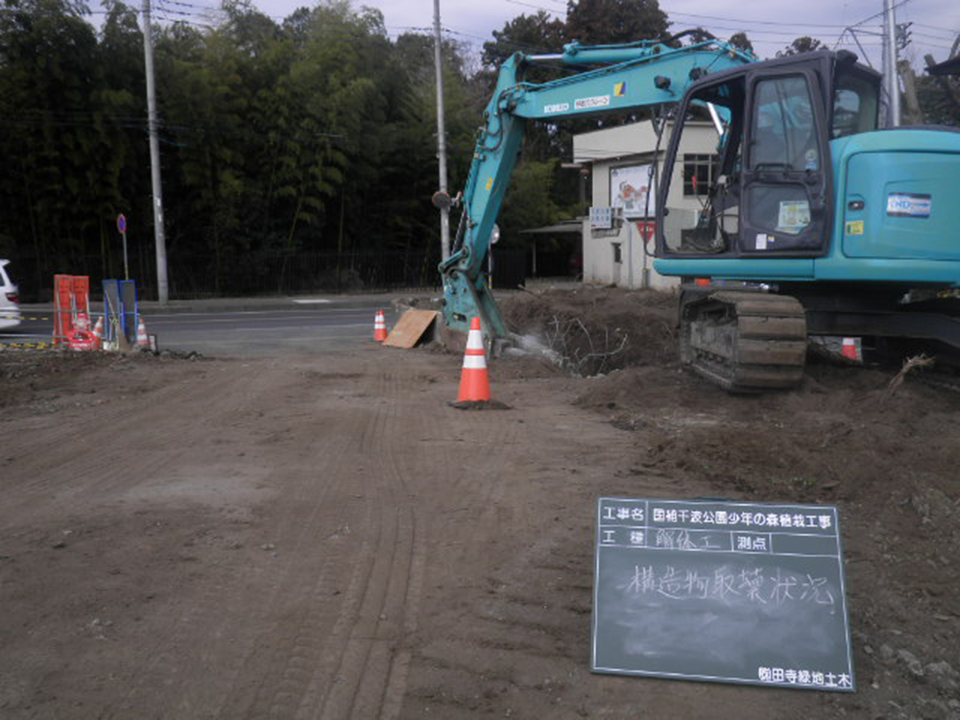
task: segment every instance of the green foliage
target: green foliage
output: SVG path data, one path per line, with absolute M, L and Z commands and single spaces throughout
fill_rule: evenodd
M 0 207 L 9 235 L 32 247 L 37 256 L 47 255 L 57 247 L 65 255 L 77 257 L 96 245 L 97 219 L 91 208 L 99 208 L 117 197 L 116 166 L 109 157 L 109 148 L 118 118 L 106 114 L 111 110 L 98 103 L 105 82 L 96 35 L 84 18 L 84 6 L 57 0 L 24 0 L 0 13 L 0 113 L 4 126 L 0 146 L 5 161 L 0 176 Z M 114 182 L 101 183 L 98 167 L 105 162 L 107 179 Z
M 521 230 L 554 224 L 563 216 L 555 198 L 555 178 L 560 164 L 557 159 L 545 161 L 525 161 L 518 164 L 511 179 L 511 184 L 505 198 L 499 220 L 502 236 L 507 244 L 518 244 Z
M 438 245 L 438 215 L 429 200 L 437 185 L 435 80 L 432 36 L 409 33 L 391 42 L 379 11 L 355 8 L 345 0 L 324 0 L 309 8 L 300 8 L 280 23 L 258 11 L 249 0 L 225 0 L 215 27 L 181 23 L 153 27 L 167 248 L 170 264 L 208 275 L 221 291 L 256 263 L 250 259 L 258 251 L 401 249 L 418 251 Z M 86 7 L 66 0 L 9 0 L 0 20 L 0 111 L 5 131 L 0 136 L 5 162 L 0 168 L 0 211 L 4 215 L 3 248 L 37 270 L 37 277 L 18 276 L 27 294 L 49 284 L 52 271 L 118 275 L 121 261 L 114 220 L 120 211 L 128 215 L 130 248 L 140 253 L 142 275 L 152 277 L 152 203 L 146 123 L 143 41 L 136 11 L 119 0 L 106 0 L 99 35 L 85 17 Z M 465 178 L 484 101 L 482 84 L 470 75 L 464 49 L 447 41 L 444 46 L 450 187 L 460 187 Z M 178 290 L 176 271 L 171 272 L 172 290 Z
M 728 43 L 743 50 L 753 53 L 755 52 L 752 43 L 745 32 L 740 31 L 734 34 L 728 39 Z
M 918 99 L 925 123 L 956 127 L 960 127 L 960 81 L 951 77 L 937 77 L 923 76 L 917 78 L 917 89 Z
M 567 37 L 589 45 L 624 43 L 650 39 L 659 39 L 666 36 L 669 23 L 666 15 L 660 8 L 657 0 L 568 0 L 566 30 Z
M 812 38 L 808 36 L 803 36 L 797 38 L 788 46 L 781 51 L 778 51 L 776 55 L 778 57 L 791 56 L 806 53 L 825 47 L 820 40 Z
M 497 66 L 516 52 L 528 54 L 543 54 L 559 52 L 566 41 L 566 28 L 561 20 L 553 18 L 544 10 L 540 10 L 534 15 L 520 15 L 505 24 L 502 30 L 493 32 L 494 41 L 484 42 L 481 59 L 484 65 L 489 67 Z
M 438 186 L 434 48 L 431 34 L 409 33 L 390 39 L 379 11 L 354 7 L 349 0 L 324 0 L 296 10 L 280 23 L 259 11 L 251 0 L 225 0 L 212 25 L 183 22 L 153 26 L 166 237 L 173 292 L 180 290 L 177 267 L 211 278 L 216 289 L 228 292 L 240 275 L 257 268 L 256 254 L 305 250 L 349 255 L 353 250 L 418 251 L 438 249 L 438 216 L 429 199 Z M 143 45 L 137 5 L 103 0 L 103 23 L 95 31 L 85 5 L 74 0 L 6 0 L 0 18 L 0 152 L 0 212 L 4 218 L 0 248 L 37 272 L 17 275 L 26 295 L 50 286 L 53 271 L 109 276 L 121 273 L 122 257 L 114 222 L 118 212 L 127 215 L 134 270 L 143 283 L 153 277 L 153 209 L 147 129 Z M 449 187 L 454 194 L 465 182 L 497 63 L 513 52 L 557 52 L 572 39 L 598 44 L 664 37 L 669 23 L 656 0 L 570 0 L 565 23 L 542 11 L 513 18 L 484 45 L 480 59 L 449 38 L 442 43 Z M 533 123 L 500 220 L 508 243 L 521 229 L 554 223 L 576 204 L 577 175 L 559 168 L 559 158 L 569 152 L 571 127 Z M 557 76 L 557 69 L 534 68 L 527 79 L 536 82 Z

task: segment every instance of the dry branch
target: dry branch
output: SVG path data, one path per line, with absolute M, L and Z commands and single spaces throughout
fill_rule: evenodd
M 929 367 L 935 363 L 934 359 L 924 354 L 920 355 L 911 357 L 904 361 L 902 368 L 892 379 L 888 385 L 885 397 L 889 397 L 893 395 L 903 382 L 907 375 L 912 371 Z

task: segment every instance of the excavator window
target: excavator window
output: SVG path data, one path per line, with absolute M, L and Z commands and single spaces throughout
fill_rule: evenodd
M 878 88 L 875 80 L 853 68 L 840 66 L 837 71 L 833 95 L 834 100 L 831 133 L 831 138 L 835 139 L 859 133 L 876 130 L 878 122 Z
M 742 187 L 743 209 L 740 253 L 800 255 L 817 254 L 823 251 L 828 210 L 825 201 L 829 169 L 826 141 L 826 115 L 820 91 L 822 77 L 815 62 L 799 61 L 792 67 L 756 71 L 749 80 L 747 140 Z
M 719 84 L 703 88 L 691 96 L 681 125 L 675 131 L 678 135 L 677 153 L 670 169 L 663 225 L 663 235 L 669 252 L 688 254 L 717 254 L 729 251 L 735 246 L 739 227 L 740 197 L 739 179 L 744 106 L 744 78 L 740 76 Z M 706 108 L 707 103 L 713 104 L 722 123 L 722 134 L 718 142 L 717 131 L 706 112 L 692 111 L 697 108 Z
M 753 135 L 749 157 L 749 167 L 754 173 L 771 172 L 783 175 L 785 181 L 797 174 L 820 170 L 819 146 L 810 92 L 805 78 L 799 75 L 764 79 L 757 84 L 753 109 Z M 751 225 L 779 233 L 798 235 L 811 223 L 810 205 L 806 188 L 801 179 L 797 177 L 794 182 L 756 183 L 749 190 L 749 214 Z
M 810 94 L 803 75 L 769 79 L 758 83 L 754 108 L 754 133 L 750 158 L 751 168 L 757 170 L 767 168 L 789 171 L 815 170 L 819 167 L 818 146 Z
M 824 200 L 829 180 L 828 134 L 829 110 L 823 107 L 823 65 L 815 59 L 769 68 L 745 68 L 743 72 L 695 89 L 682 104 L 670 148 L 671 157 L 666 161 L 660 215 L 660 239 L 665 255 L 777 255 L 801 256 L 821 255 L 825 246 L 825 229 L 829 214 Z M 721 142 L 709 148 L 707 129 L 691 109 L 709 103 L 716 105 L 723 120 Z M 710 170 L 690 177 L 688 157 L 705 154 L 714 148 L 718 158 Z

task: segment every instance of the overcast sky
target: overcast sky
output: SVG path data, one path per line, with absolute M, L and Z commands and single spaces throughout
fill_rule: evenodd
M 806 35 L 819 39 L 828 47 L 841 47 L 853 50 L 879 68 L 882 21 L 883 0 L 770 0 L 748 3 L 741 0 L 661 0 L 660 6 L 667 14 L 674 32 L 702 25 L 723 40 L 740 31 L 747 33 L 759 55 L 764 58 L 772 57 L 797 37 Z M 441 0 L 441 22 L 447 36 L 471 46 L 478 56 L 484 41 L 492 40 L 492 31 L 502 29 L 507 22 L 522 14 L 534 14 L 541 8 L 563 19 L 567 0 Z M 960 0 L 895 0 L 897 23 L 910 23 L 910 43 L 902 54 L 919 69 L 924 67 L 923 56 L 929 52 L 937 62 L 947 59 L 960 30 Z M 364 5 L 377 8 L 383 13 L 388 33 L 392 38 L 409 31 L 432 32 L 434 7 L 433 0 L 350 0 L 355 10 Z M 153 0 L 154 16 L 161 22 L 184 20 L 202 25 L 215 22 L 220 0 Z M 280 21 L 299 7 L 312 5 L 316 0 L 251 0 L 260 11 Z M 104 11 L 93 10 L 95 16 Z M 560 48 L 544 48 L 554 52 Z
M 855 40 L 849 32 L 843 35 L 845 26 L 856 26 L 857 37 L 875 65 L 879 66 L 879 49 L 883 0 L 771 0 L 751 3 L 720 0 L 661 0 L 660 5 L 672 22 L 671 29 L 676 31 L 702 25 L 724 40 L 739 30 L 746 31 L 761 57 L 771 57 L 798 36 L 807 35 L 820 39 L 832 48 L 839 40 L 842 46 L 857 51 Z M 540 8 L 549 11 L 561 18 L 565 16 L 566 0 L 441 0 L 441 23 L 450 37 L 472 44 L 477 49 L 508 21 L 521 14 L 535 14 Z M 938 62 L 947 59 L 952 44 L 960 32 L 960 0 L 895 0 L 898 23 L 912 22 L 911 42 L 904 55 L 922 67 L 924 53 L 932 53 Z M 429 30 L 433 23 L 433 0 L 352 0 L 355 7 L 365 5 L 378 8 L 383 12 L 388 31 L 392 37 L 412 29 Z M 268 15 L 281 18 L 305 3 L 297 0 L 254 0 L 255 5 Z

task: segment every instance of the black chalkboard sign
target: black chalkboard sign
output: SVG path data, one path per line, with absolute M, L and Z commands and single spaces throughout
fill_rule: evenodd
M 591 668 L 596 672 L 846 692 L 855 691 L 845 597 L 838 517 L 836 507 L 707 501 L 600 498 L 598 511 Z

